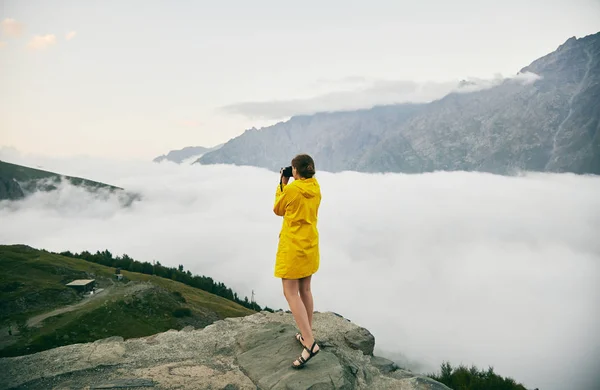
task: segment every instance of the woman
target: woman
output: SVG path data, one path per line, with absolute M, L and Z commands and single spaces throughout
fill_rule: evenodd
M 283 223 L 279 237 L 274 276 L 282 279 L 283 292 L 300 332 L 295 337 L 304 347 L 300 356 L 292 364 L 293 368 L 302 368 L 306 362 L 319 352 L 320 348 L 317 344 L 312 333 L 313 299 L 310 288 L 311 276 L 319 269 L 319 237 L 317 227 L 317 219 L 321 198 L 320 187 L 314 175 L 315 171 L 314 161 L 309 155 L 299 154 L 291 162 L 294 180 L 288 185 L 289 179 L 281 174 L 280 183 L 277 187 L 275 201 L 273 210 L 276 215 L 283 217 Z

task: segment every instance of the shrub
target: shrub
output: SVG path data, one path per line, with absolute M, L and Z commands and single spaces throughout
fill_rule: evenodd
M 427 374 L 427 376 L 455 390 L 527 390 L 522 384 L 518 383 L 511 377 L 504 378 L 494 373 L 493 367 L 489 367 L 488 370 L 480 370 L 474 366 L 468 368 L 463 365 L 453 368 L 449 362 L 443 362 L 440 369 L 440 373 L 433 373 Z
M 175 299 L 181 302 L 185 303 L 187 302 L 185 298 L 179 291 L 174 291 L 173 294 L 175 297 Z
M 173 311 L 173 315 L 178 318 L 186 316 L 191 316 L 192 314 L 190 309 L 188 308 L 178 308 Z

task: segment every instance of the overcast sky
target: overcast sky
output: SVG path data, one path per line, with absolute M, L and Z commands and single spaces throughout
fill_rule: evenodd
M 531 389 L 538 387 L 545 390 L 591 389 L 591 379 L 599 380 L 600 344 L 600 177 L 565 174 L 532 174 L 522 177 L 460 172 L 413 175 L 317 172 L 324 196 L 320 212 L 321 267 L 314 279 L 315 310 L 334 311 L 369 329 L 376 337 L 376 352 L 420 371 L 437 370 L 443 360 L 486 368 L 492 365 L 498 374 L 515 378 Z M 281 218 L 274 215 L 272 209 L 278 175 L 260 168 L 212 165 L 196 166 L 146 162 L 120 162 L 82 158 L 55 159 L 26 157 L 0 148 L 0 159 L 106 182 L 142 193 L 143 201 L 121 210 L 116 199 L 98 200 L 73 187 L 50 193 L 39 193 L 23 202 L 0 204 L 0 244 L 23 244 L 55 251 L 109 250 L 117 256 L 126 253 L 139 261 L 156 261 L 175 267 L 181 264 L 192 272 L 210 276 L 248 297 L 254 289 L 258 304 L 287 309 L 280 280 L 272 276 Z
M 427 101 L 442 96 L 457 80 L 513 75 L 536 58 L 551 52 L 571 36 L 580 37 L 600 31 L 600 2 L 596 0 L 532 1 L 370 1 L 334 0 L 326 2 L 304 1 L 295 5 L 279 1 L 96 1 L 36 1 L 0 0 L 0 145 L 17 147 L 20 151 L 59 155 L 79 154 L 147 159 L 186 146 L 210 146 L 224 142 L 249 128 L 265 126 L 294 114 L 404 101 Z

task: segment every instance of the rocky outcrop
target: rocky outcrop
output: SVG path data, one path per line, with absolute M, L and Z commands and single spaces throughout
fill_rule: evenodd
M 198 160 L 202 164 L 231 164 L 256 166 L 278 171 L 297 153 L 309 153 L 314 157 L 318 170 L 334 172 L 349 170 L 368 172 L 395 172 L 416 173 L 443 170 L 449 171 L 462 170 L 509 174 L 520 170 L 600 174 L 600 32 L 579 39 L 570 38 L 555 51 L 532 62 L 514 77 L 482 85 L 465 82 L 453 93 L 427 104 L 406 104 L 362 110 L 299 116 L 260 130 L 252 129 L 229 141 L 219 150 L 207 153 Z
M 291 314 L 282 312 L 262 312 L 248 316 L 218 321 L 202 329 L 185 328 L 180 331 L 173 330 L 143 338 L 124 340 L 118 336 L 90 343 L 70 345 L 26 356 L 0 359 L 0 388 L 7 389 L 43 388 L 64 389 L 108 389 L 134 387 L 138 388 L 183 389 L 363 389 L 446 390 L 450 388 L 431 379 L 398 367 L 392 361 L 373 355 L 374 337 L 369 331 L 334 313 L 315 313 L 313 326 L 316 338 L 322 349 L 301 371 L 291 368 L 292 361 L 299 356 L 302 348 L 294 336 L 297 330 Z

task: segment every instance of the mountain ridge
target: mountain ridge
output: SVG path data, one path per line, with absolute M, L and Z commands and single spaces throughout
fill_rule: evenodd
M 165 161 L 170 161 L 179 164 L 183 163 L 187 159 L 193 158 L 194 157 L 198 158 L 204 154 L 212 151 L 217 150 L 225 144 L 219 144 L 213 147 L 195 146 L 190 146 L 182 148 L 183 149 L 172 150 L 165 154 L 156 157 L 151 161 L 158 163 Z
M 514 78 L 508 78 L 495 85 L 468 92 L 458 90 L 430 103 L 410 103 L 375 107 L 368 109 L 300 115 L 259 130 L 253 128 L 228 141 L 218 150 L 206 153 L 197 160 L 198 164 L 227 164 L 256 166 L 277 171 L 297 153 L 309 153 L 315 158 L 317 169 L 333 172 L 343 171 L 420 173 L 438 170 L 461 170 L 511 174 L 522 170 L 600 174 L 600 32 L 580 38 L 570 37 L 555 50 L 537 59 L 521 69 Z M 467 84 L 465 90 L 477 89 Z

